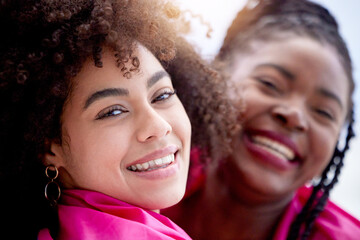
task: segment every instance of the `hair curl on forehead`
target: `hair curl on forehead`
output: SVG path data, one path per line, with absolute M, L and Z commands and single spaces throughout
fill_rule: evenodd
M 351 97 L 354 87 L 354 82 L 352 72 L 352 62 L 345 42 L 340 33 L 337 21 L 329 11 L 320 5 L 306 0 L 260 0 L 257 5 L 253 7 L 250 0 L 247 6 L 239 12 L 229 28 L 222 47 L 216 59 L 217 64 L 225 62 L 231 62 L 233 57 L 240 52 L 251 51 L 251 42 L 257 40 L 261 41 L 274 40 L 279 38 L 280 33 L 309 37 L 315 40 L 326 44 L 335 49 L 349 81 L 350 86 L 349 99 L 349 115 L 353 105 Z

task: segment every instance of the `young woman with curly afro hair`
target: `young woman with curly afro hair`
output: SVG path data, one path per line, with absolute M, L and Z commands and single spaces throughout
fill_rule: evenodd
M 184 195 L 189 161 L 191 126 L 193 143 L 207 148 L 213 145 L 202 133 L 207 132 L 222 139 L 224 144 L 217 148 L 228 149 L 229 130 L 234 128 L 232 119 L 233 111 L 223 94 L 225 87 L 218 74 L 207 65 L 184 39 L 182 31 L 184 22 L 180 11 L 169 2 L 157 0 L 10 0 L 0 2 L 0 21 L 2 33 L 0 40 L 0 153 L 1 157 L 0 172 L 3 235 L 16 239 L 140 239 L 189 239 L 188 235 L 167 218 L 158 214 L 158 210 L 176 204 Z

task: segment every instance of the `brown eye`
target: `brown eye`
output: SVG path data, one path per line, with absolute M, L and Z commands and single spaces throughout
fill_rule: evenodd
M 176 94 L 176 91 L 174 90 L 172 91 L 168 89 L 165 90 L 155 97 L 151 102 L 152 103 L 160 102 L 165 101 L 172 97 L 172 96 Z
M 96 120 L 100 120 L 105 118 L 118 116 L 129 111 L 125 109 L 125 108 L 119 105 L 115 105 L 113 106 L 112 106 L 103 110 L 97 114 L 96 119 Z

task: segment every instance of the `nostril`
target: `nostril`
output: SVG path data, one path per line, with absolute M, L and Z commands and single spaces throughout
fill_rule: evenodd
M 287 120 L 283 115 L 279 114 L 275 114 L 275 118 L 282 123 L 285 124 L 287 123 Z
M 305 127 L 301 126 L 297 126 L 296 129 L 296 130 L 301 132 L 305 130 Z

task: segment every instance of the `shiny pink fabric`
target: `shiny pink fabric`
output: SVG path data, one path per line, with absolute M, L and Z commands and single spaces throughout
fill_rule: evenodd
M 124 239 L 137 239 L 142 240 L 149 239 L 159 239 L 163 240 L 172 239 L 191 239 L 183 230 L 166 217 L 154 212 L 145 210 L 118 200 L 106 195 L 96 192 L 84 190 L 65 190 L 62 195 L 62 201 L 58 211 L 59 215 L 60 229 L 59 240 L 65 240 L 74 239 L 78 240 Z M 51 238 L 47 229 L 39 231 L 38 240 L 50 240 Z
M 316 220 L 312 230 L 312 234 L 310 235 L 309 240 L 360 240 L 360 221 L 349 214 L 329 200 L 323 212 L 322 211 Z M 292 222 L 300 211 L 311 193 L 311 189 L 306 187 L 301 187 L 297 192 L 297 193 L 287 208 L 287 209 L 278 226 L 274 239 L 279 240 L 285 240 Z

